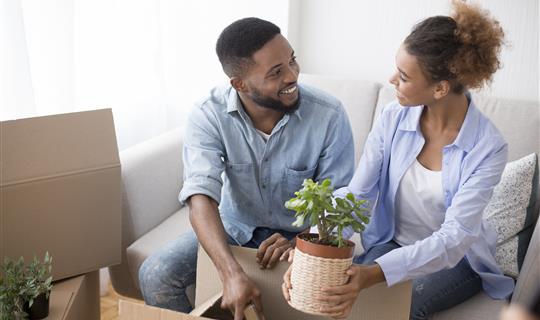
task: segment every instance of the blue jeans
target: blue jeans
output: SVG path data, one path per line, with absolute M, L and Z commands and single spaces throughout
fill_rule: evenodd
M 192 230 L 181 235 L 168 243 L 146 259 L 143 263 L 139 270 L 139 282 L 142 294 L 146 304 L 154 306 L 187 313 L 193 309 L 186 295 L 186 288 L 196 283 L 196 274 L 198 243 L 197 237 Z M 242 246 L 252 248 L 258 248 L 260 244 L 274 233 L 278 232 L 289 240 L 296 236 L 297 233 L 267 228 L 256 228 L 253 233 L 251 240 Z M 234 239 L 228 236 L 228 243 L 231 245 L 239 245 Z
M 422 320 L 437 312 L 445 310 L 457 305 L 467 300 L 482 290 L 482 282 L 480 276 L 472 270 L 466 258 L 463 258 L 455 267 L 424 276 L 413 280 L 412 287 L 412 297 L 410 315 L 410 320 Z M 391 241 L 387 243 L 373 247 L 362 255 L 354 258 L 354 263 L 365 264 L 373 264 L 375 259 L 395 249 L 400 247 L 396 242 Z

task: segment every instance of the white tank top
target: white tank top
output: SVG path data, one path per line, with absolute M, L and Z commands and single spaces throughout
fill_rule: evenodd
M 395 210 L 395 228 L 394 239 L 400 246 L 410 245 L 429 236 L 435 231 L 439 229 L 444 220 L 445 215 L 445 211 L 441 171 L 431 171 L 415 160 L 413 164 L 407 170 L 401 181 L 396 195 Z

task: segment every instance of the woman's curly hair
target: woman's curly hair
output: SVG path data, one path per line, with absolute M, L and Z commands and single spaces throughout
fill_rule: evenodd
M 434 81 L 448 80 L 451 84 L 453 93 L 461 93 L 466 89 L 474 89 L 479 88 L 492 81 L 492 76 L 501 66 L 499 56 L 504 40 L 504 33 L 498 21 L 491 17 L 489 13 L 475 5 L 469 4 L 459 0 L 452 1 L 454 11 L 451 17 L 443 16 L 430 17 L 415 25 L 411 33 L 404 41 L 406 50 L 417 58 L 421 68 L 429 80 Z

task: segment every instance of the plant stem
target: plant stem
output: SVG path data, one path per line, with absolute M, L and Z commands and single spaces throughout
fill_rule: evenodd
M 324 211 L 322 211 L 320 215 L 319 224 L 318 222 L 319 240 L 322 242 L 327 239 L 328 239 L 328 235 Z

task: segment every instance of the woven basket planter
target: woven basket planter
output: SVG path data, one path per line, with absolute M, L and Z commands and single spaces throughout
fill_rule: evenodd
M 292 265 L 290 299 L 289 303 L 294 308 L 303 312 L 316 315 L 325 315 L 319 311 L 321 307 L 329 305 L 316 299 L 322 295 L 322 288 L 327 287 L 345 284 L 348 280 L 346 270 L 351 266 L 354 249 L 354 242 L 348 241 L 349 246 L 341 248 L 313 243 L 302 238 L 318 238 L 317 234 L 302 234 L 297 237 L 294 258 Z

